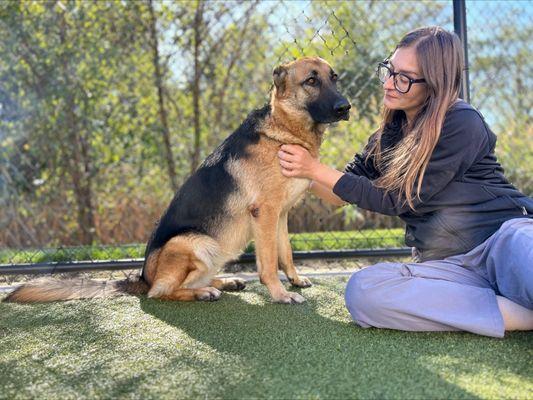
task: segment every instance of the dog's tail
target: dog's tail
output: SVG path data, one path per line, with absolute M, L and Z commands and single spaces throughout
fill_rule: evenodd
M 99 281 L 81 278 L 71 279 L 42 278 L 20 286 L 3 299 L 4 302 L 30 303 L 41 302 L 48 302 L 77 299 L 102 298 L 106 298 L 115 297 L 123 295 L 137 295 L 146 294 L 149 289 L 148 283 L 141 279 L 127 279 L 119 281 Z

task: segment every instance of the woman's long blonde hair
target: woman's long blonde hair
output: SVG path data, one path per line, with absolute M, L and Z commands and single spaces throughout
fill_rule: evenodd
M 402 124 L 403 137 L 395 146 L 384 152 L 380 151 L 382 135 L 388 124 L 399 118 L 405 121 L 404 112 L 400 110 L 392 110 L 384 107 L 382 123 L 376 134 L 376 139 L 370 149 L 369 156 L 374 158 L 375 164 L 383 174 L 373 183 L 387 191 L 397 191 L 404 204 L 414 209 L 415 195 L 420 201 L 420 192 L 423 178 L 432 153 L 439 139 L 446 112 L 457 100 L 460 92 L 462 71 L 464 67 L 463 56 L 460 40 L 456 35 L 439 27 L 425 27 L 411 31 L 404 36 L 396 48 L 414 47 L 421 73 L 426 82 L 427 96 L 416 117 L 408 124 Z

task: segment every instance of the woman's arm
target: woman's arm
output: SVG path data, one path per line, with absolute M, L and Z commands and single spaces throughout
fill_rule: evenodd
M 415 198 L 415 207 L 420 204 L 426 202 L 443 189 L 457 176 L 462 174 L 475 162 L 476 158 L 488 151 L 488 140 L 484 123 L 481 117 L 473 110 L 465 110 L 457 113 L 445 122 L 440 138 L 427 167 L 422 184 L 420 199 Z M 291 177 L 304 177 L 318 182 L 331 189 L 335 195 L 349 203 L 355 204 L 361 208 L 387 215 L 399 215 L 409 210 L 409 206 L 394 192 L 387 191 L 374 185 L 372 181 L 366 177 L 338 171 L 322 164 L 311 156 L 304 148 L 294 145 L 283 145 L 279 155 L 283 175 Z
M 340 207 L 348 204 L 339 197 L 333 193 L 331 189 L 316 181 L 312 181 L 310 187 L 310 191 L 315 195 L 326 202 L 334 206 Z
M 416 195 L 413 201 L 415 210 L 419 205 L 427 202 L 437 194 L 446 188 L 451 181 L 462 176 L 474 163 L 490 152 L 490 147 L 488 131 L 482 118 L 478 112 L 473 109 L 465 109 L 454 112 L 446 117 L 439 139 L 428 164 L 423 178 L 420 193 L 420 199 Z M 396 192 L 387 191 L 381 188 L 374 186 L 373 182 L 361 176 L 345 174 L 337 182 L 333 189 L 334 193 L 345 200 L 367 210 L 374 211 L 387 215 L 400 215 L 411 209 Z
M 368 155 L 370 149 L 374 143 L 376 134 L 370 136 L 370 137 L 366 146 L 361 154 L 355 154 L 354 158 L 346 165 L 343 172 L 355 175 L 359 175 L 367 177 L 369 179 L 374 179 L 380 176 L 374 165 L 372 160 Z M 331 185 L 312 180 L 310 187 L 310 191 L 315 195 L 324 201 L 334 206 L 340 207 L 349 204 L 334 193 Z M 286 152 L 280 151 L 280 157 L 287 156 Z M 288 177 L 291 173 L 286 169 L 285 173 Z
M 293 177 L 306 178 L 318 183 L 326 190 L 331 191 L 336 196 L 351 204 L 355 204 L 364 209 L 381 213 L 387 215 L 398 215 L 408 210 L 407 207 L 392 192 L 386 192 L 382 189 L 374 186 L 371 180 L 364 176 L 355 175 L 350 173 L 344 173 L 320 163 L 317 159 L 313 158 L 305 148 L 297 145 L 283 145 L 278 155 L 282 169 L 282 175 L 289 177 Z
M 301 177 L 313 180 L 310 187 L 311 192 L 330 204 L 338 206 L 346 204 L 343 200 L 333 193 L 332 188 L 343 173 L 320 163 L 319 161 L 311 156 L 309 152 L 302 147 L 295 145 L 283 145 L 278 153 L 282 170 L 282 174 L 288 177 Z
M 376 179 L 380 176 L 380 172 L 376 168 L 374 164 L 374 157 L 370 154 L 371 150 L 375 143 L 376 138 L 376 134 L 374 134 L 369 138 L 368 142 L 361 153 L 357 153 L 352 160 L 345 167 L 343 172 L 351 174 L 360 176 L 364 176 L 369 179 L 372 180 Z M 383 143 L 381 147 L 383 148 Z

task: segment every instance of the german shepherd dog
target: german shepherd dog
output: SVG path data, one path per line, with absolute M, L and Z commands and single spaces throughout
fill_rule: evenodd
M 21 302 L 46 301 L 93 297 L 105 297 L 127 293 L 137 294 L 147 293 L 150 298 L 187 301 L 213 301 L 219 298 L 222 290 L 241 290 L 246 286 L 243 280 L 234 278 L 220 279 L 215 278 L 221 267 L 238 257 L 251 239 L 255 241 L 257 265 L 260 281 L 267 286 L 273 300 L 282 303 L 302 303 L 305 299 L 298 293 L 287 291 L 278 276 L 278 267 L 283 270 L 292 286 L 307 287 L 312 284 L 307 278 L 299 276 L 294 266 L 288 234 L 287 215 L 295 203 L 302 198 L 310 183 L 307 179 L 289 178 L 282 175 L 277 155 L 281 144 L 300 144 L 316 158 L 327 124 L 349 119 L 350 104 L 336 89 L 337 76 L 328 63 L 317 57 L 306 57 L 277 67 L 273 72 L 273 88 L 270 103 L 261 109 L 253 111 L 236 131 L 225 140 L 202 164 L 177 192 L 152 234 L 146 249 L 144 266 L 139 281 L 121 281 L 108 284 L 92 281 L 42 280 L 22 286 L 10 294 L 5 300 Z

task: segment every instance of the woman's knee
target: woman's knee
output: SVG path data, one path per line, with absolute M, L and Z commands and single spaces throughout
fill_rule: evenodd
M 505 265 L 509 261 L 518 261 L 522 264 L 526 265 L 530 268 L 533 266 L 531 257 L 533 253 L 533 249 L 531 246 L 533 239 L 533 219 L 526 219 L 520 218 L 518 219 L 510 220 L 505 223 L 495 235 L 493 242 L 490 249 L 490 253 L 488 263 L 492 262 Z
M 504 296 L 521 305 L 528 308 L 533 307 L 533 249 L 531 246 L 533 239 L 533 220 L 518 219 L 509 221 L 509 225 L 503 231 L 496 239 L 492 246 L 486 265 L 488 275 L 491 281 L 495 282 L 499 292 Z
M 354 273 L 350 278 L 347 284 L 345 292 L 345 304 L 353 319 L 360 325 L 365 327 L 372 326 L 371 322 L 376 318 L 378 318 L 383 308 L 383 301 L 386 297 L 385 282 L 399 274 L 400 265 L 395 263 L 380 263 L 363 269 Z

